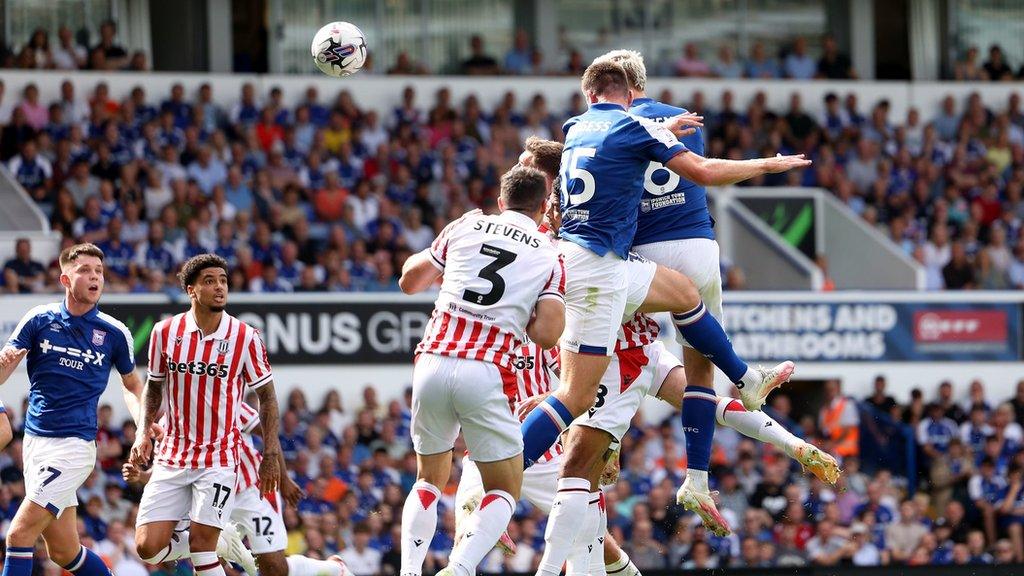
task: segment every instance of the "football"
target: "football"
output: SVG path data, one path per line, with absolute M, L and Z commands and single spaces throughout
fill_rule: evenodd
M 358 72 L 365 64 L 367 53 L 364 33 L 356 26 L 347 22 L 338 21 L 323 26 L 314 36 L 311 46 L 311 53 L 317 66 L 323 73 L 333 77 L 347 76 Z

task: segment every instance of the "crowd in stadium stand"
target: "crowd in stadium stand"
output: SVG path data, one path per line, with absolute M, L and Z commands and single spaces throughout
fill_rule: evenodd
M 704 53 L 701 43 L 689 41 L 682 44 L 678 56 L 666 55 L 659 59 L 649 58 L 649 75 L 706 78 L 792 79 L 797 80 L 828 79 L 833 80 L 856 79 L 858 75 L 849 56 L 841 51 L 835 38 L 828 33 L 815 40 L 817 44 L 811 50 L 807 37 L 795 36 L 772 54 L 761 41 L 753 41 L 746 57 L 737 54 L 729 42 L 713 47 L 714 56 Z M 511 46 L 502 57 L 489 52 L 483 36 L 473 35 L 468 42 L 469 52 L 465 59 L 455 61 L 444 69 L 432 70 L 405 51 L 401 51 L 389 66 L 378 68 L 371 53 L 363 69 L 364 74 L 418 75 L 435 73 L 458 73 L 472 75 L 580 75 L 592 58 L 613 48 L 608 30 L 602 27 L 596 31 L 593 40 L 584 46 L 570 41 L 565 25 L 559 27 L 556 53 L 546 55 L 522 28 L 514 32 Z M 36 28 L 23 46 L 12 48 L 0 44 L 0 68 L 76 70 L 80 69 L 145 71 L 150 68 L 144 51 L 130 52 L 116 40 L 117 24 L 111 19 L 100 24 L 98 41 L 90 43 L 88 32 L 84 28 L 74 33 L 67 25 L 59 27 L 52 43 L 50 30 Z M 988 47 L 988 57 L 983 60 L 977 46 L 969 46 L 953 66 L 948 78 L 960 81 L 1010 81 L 1024 78 L 1024 63 L 1011 61 L 998 43 Z M 1021 66 L 1015 73 L 1013 65 Z
M 233 107 L 218 106 L 209 83 L 190 94 L 177 84 L 166 94 L 148 94 L 141 85 L 118 102 L 101 81 L 85 94 L 66 81 L 57 100 L 43 103 L 36 86 L 29 84 L 18 94 L 6 93 L 0 79 L 0 157 L 67 241 L 94 241 L 106 251 L 109 290 L 123 292 L 176 292 L 175 269 L 188 256 L 212 250 L 229 260 L 236 291 L 395 291 L 397 273 L 408 254 L 425 247 L 446 222 L 470 209 L 496 210 L 497 177 L 514 163 L 526 137 L 561 138 L 561 122 L 585 108 L 581 94 L 538 94 L 520 103 L 511 92 L 493 109 L 472 96 L 456 103 L 446 88 L 426 97 L 407 86 L 390 114 L 363 110 L 357 96 L 345 89 L 325 100 L 311 87 L 298 107 L 285 106 L 279 88 L 260 96 L 246 83 Z M 708 101 L 700 90 L 686 94 L 667 92 L 652 95 L 704 114 L 708 156 L 739 159 L 793 152 L 807 153 L 815 162 L 810 169 L 760 177 L 745 184 L 759 186 L 794 185 L 825 187 L 925 267 L 928 289 L 1003 289 L 1024 287 L 1024 198 L 1024 110 L 1015 92 L 1002 107 L 987 108 L 976 93 L 960 102 L 949 95 L 938 110 L 910 110 L 906 118 L 892 118 L 889 102 L 861 103 L 854 94 L 827 94 L 822 115 L 807 113 L 799 91 L 792 94 L 787 110 L 768 109 L 763 92 L 741 103 L 728 90 L 717 103 Z M 4 268 L 3 289 L 10 292 L 55 291 L 58 287 L 54 263 L 36 261 L 27 242 Z M 742 274 L 729 270 L 728 288 L 742 287 Z
M 818 414 L 793 414 L 788 396 L 773 396 L 771 413 L 791 431 L 843 456 L 843 474 L 836 488 L 825 486 L 779 452 L 719 427 L 712 462 L 712 483 L 735 534 L 722 539 L 701 528 L 698 519 L 673 503 L 685 466 L 685 446 L 677 414 L 660 424 L 636 426 L 624 439 L 619 482 L 607 491 L 609 528 L 640 569 L 857 565 L 989 564 L 1023 561 L 1024 493 L 1024 381 L 1018 384 L 1014 398 L 990 398 L 981 382 L 972 383 L 967 398 L 955 398 L 948 382 L 925 394 L 916 389 L 910 404 L 898 404 L 887 392 L 885 378 L 878 377 L 873 395 L 859 400 L 842 396 L 838 383 L 827 383 L 825 403 Z M 339 552 L 357 576 L 398 573 L 401 507 L 417 471 L 409 437 L 409 397 L 384 404 L 367 384 L 359 406 L 343 406 L 337 391 L 322 397 L 307 397 L 301 388 L 293 388 L 283 409 L 280 437 L 291 475 L 308 493 L 296 509 L 285 509 L 289 552 L 324 557 Z M 103 554 L 119 576 L 147 574 L 135 553 L 131 534 L 141 487 L 124 485 L 119 473 L 135 435 L 133 422 L 114 423 L 109 405 L 100 409 L 98 469 L 79 491 L 82 542 Z M 480 568 L 486 572 L 533 572 L 541 556 L 545 517 L 522 503 L 509 530 L 519 549 L 510 559 L 493 552 Z M 877 434 L 880 425 L 908 432 L 918 454 L 918 469 L 875 469 L 876 462 L 860 461 L 857 442 L 844 448 L 848 436 Z M 0 457 L 0 537 L 4 534 L 24 493 L 18 438 Z M 430 546 L 427 573 L 444 566 L 453 539 L 455 475 L 444 493 L 439 531 Z M 908 492 L 908 473 L 917 475 L 916 492 Z M 16 430 L 20 429 L 19 411 L 8 406 Z M 152 573 L 175 574 L 170 565 Z

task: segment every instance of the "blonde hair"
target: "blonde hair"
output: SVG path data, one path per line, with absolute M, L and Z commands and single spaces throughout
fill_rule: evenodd
M 624 69 L 631 87 L 641 91 L 645 91 L 647 78 L 646 69 L 642 54 L 638 51 L 623 49 L 608 52 L 596 58 L 595 62 L 605 60 L 616 62 Z

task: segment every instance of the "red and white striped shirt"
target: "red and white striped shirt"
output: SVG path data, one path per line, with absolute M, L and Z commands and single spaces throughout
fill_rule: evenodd
M 449 224 L 435 240 L 430 249 L 431 262 L 443 273 L 443 280 L 433 313 L 416 352 L 472 359 L 493 363 L 511 371 L 518 347 L 525 337 L 525 329 L 539 300 L 550 298 L 564 300 L 565 280 L 564 265 L 550 238 L 538 230 L 533 220 L 524 214 L 508 210 L 499 215 L 485 215 L 479 212 L 472 212 Z
M 517 387 L 515 402 L 517 406 L 524 401 L 534 396 L 550 393 L 556 389 L 558 385 L 557 375 L 559 371 L 559 350 L 557 346 L 546 350 L 532 342 L 527 342 L 519 347 L 515 367 Z M 563 449 L 559 441 L 537 461 L 546 462 L 551 460 L 557 455 L 562 453 Z
M 148 364 L 149 378 L 155 381 L 165 381 L 164 400 L 168 421 L 164 437 L 158 449 L 156 461 L 169 467 L 184 468 L 236 467 L 240 434 L 238 427 L 239 409 L 246 389 L 256 389 L 271 381 L 272 374 L 264 344 L 257 330 L 225 313 L 216 331 L 208 335 L 202 334 L 191 311 L 158 322 L 151 332 Z
M 239 445 L 239 455 L 237 471 L 236 494 L 246 489 L 257 485 L 259 469 L 262 461 L 262 455 L 253 443 L 252 436 L 253 431 L 260 422 L 257 410 L 243 401 L 239 406 L 238 421 L 238 427 L 241 434 L 241 441 Z
M 624 350 L 642 347 L 655 342 L 658 338 L 660 331 L 660 327 L 657 321 L 653 318 L 643 313 L 637 312 L 631 319 L 623 324 L 619 333 L 616 345 L 616 351 Z

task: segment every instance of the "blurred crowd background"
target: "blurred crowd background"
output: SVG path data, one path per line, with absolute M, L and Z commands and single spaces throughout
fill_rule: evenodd
M 619 482 L 607 491 L 609 528 L 641 570 L 741 567 L 761 567 L 988 564 L 1024 561 L 1024 434 L 1024 381 L 1018 383 L 1013 398 L 991 398 L 982 382 L 972 383 L 968 398 L 953 398 L 952 386 L 945 382 L 930 390 L 915 390 L 911 404 L 896 403 L 881 376 L 869 398 L 845 398 L 837 382 L 826 382 L 826 402 L 819 413 L 794 417 L 788 395 L 773 396 L 770 412 L 784 427 L 842 457 L 843 475 L 835 488 L 824 485 L 780 452 L 723 428 L 717 429 L 711 478 L 734 534 L 720 539 L 702 528 L 697 517 L 673 503 L 686 466 L 685 445 L 677 413 L 659 423 L 645 424 L 639 415 L 624 440 Z M 296 509 L 287 508 L 288 552 L 323 558 L 338 553 L 357 575 L 398 575 L 401 509 L 417 470 L 408 435 L 410 396 L 383 404 L 369 383 L 358 406 L 343 406 L 337 392 L 309 399 L 300 387 L 292 388 L 283 410 L 280 438 L 290 474 L 308 493 Z M 119 576 L 144 576 L 148 571 L 135 555 L 132 534 L 141 486 L 125 485 L 119 472 L 136 434 L 132 421 L 115 422 L 107 405 L 100 410 L 98 468 L 79 491 L 79 528 L 84 544 L 100 552 Z M 522 502 L 508 531 L 519 547 L 511 559 L 493 551 L 480 568 L 484 573 L 533 572 L 540 560 L 546 517 Z M 882 469 L 846 437 L 877 435 L 884 425 L 907 431 L 918 457 L 916 469 Z M 8 406 L 17 438 L 0 456 L 0 537 L 4 534 L 24 494 L 20 452 L 21 411 Z M 426 572 L 444 567 L 454 534 L 454 498 L 460 466 L 444 491 L 438 533 L 430 545 Z M 148 570 L 152 574 L 187 574 L 187 563 Z M 54 563 L 39 562 L 38 574 L 61 574 Z
M 108 255 L 109 290 L 120 292 L 175 292 L 174 271 L 188 256 L 213 250 L 231 262 L 234 289 L 253 292 L 397 290 L 396 275 L 408 255 L 423 248 L 447 222 L 470 209 L 496 210 L 497 179 L 515 160 L 527 136 L 562 139 L 561 123 L 586 107 L 580 94 L 540 94 L 521 102 L 510 92 L 495 108 L 485 108 L 473 95 L 456 103 L 447 89 L 422 95 L 410 84 L 390 115 L 363 110 L 352 91 L 321 95 L 312 86 L 298 107 L 285 106 L 279 88 L 257 95 L 251 85 L 243 86 L 233 107 L 220 107 L 213 99 L 214 86 L 206 84 L 189 94 L 178 84 L 167 94 L 150 94 L 141 83 L 124 101 L 113 100 L 102 81 L 84 94 L 65 81 L 57 101 L 41 102 L 37 86 L 27 85 L 20 94 L 6 93 L 0 78 L 0 158 L 68 242 L 87 241 L 99 244 Z M 854 94 L 827 93 L 820 114 L 808 113 L 798 89 L 785 109 L 770 109 L 762 92 L 743 103 L 727 90 L 719 101 L 709 101 L 700 90 L 685 94 L 667 91 L 650 95 L 702 114 L 708 156 L 741 159 L 784 153 L 805 153 L 815 161 L 811 169 L 761 177 L 744 184 L 754 186 L 819 186 L 827 189 L 926 267 L 928 289 L 1008 289 L 1024 287 L 1024 198 L 1024 114 L 1019 93 L 1011 94 L 1003 106 L 987 108 L 976 93 L 960 101 L 949 95 L 936 110 L 910 109 L 905 118 L 892 117 L 889 101 L 859 102 Z M 2 288 L 9 292 L 55 291 L 58 279 L 53 263 L 37 261 L 26 242 L 5 266 Z M 743 288 L 742 274 L 726 269 L 727 288 Z

